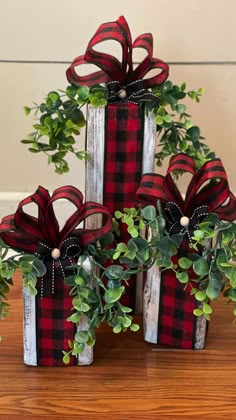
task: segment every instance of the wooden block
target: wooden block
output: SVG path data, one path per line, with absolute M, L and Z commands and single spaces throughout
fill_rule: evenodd
M 35 300 L 35 296 L 30 295 L 28 288 L 23 287 L 23 326 L 24 348 L 24 364 L 32 366 L 37 366 L 37 359 L 36 338 L 36 319 Z
M 23 312 L 24 320 L 23 324 L 24 346 L 24 364 L 32 366 L 37 366 L 37 357 L 36 334 L 36 321 L 35 296 L 30 295 L 28 288 L 23 288 Z M 90 365 L 93 361 L 93 348 L 86 345 L 84 351 L 78 355 L 78 365 Z M 86 330 L 88 327 L 88 322 L 85 314 L 77 326 L 77 331 Z M 79 260 L 78 264 L 81 262 L 85 271 L 89 272 L 91 269 L 91 263 L 87 257 L 84 261 Z
M 87 150 L 90 154 L 90 158 L 86 163 L 86 172 L 85 189 L 86 201 L 95 201 L 103 204 L 104 165 L 105 135 L 105 108 L 96 108 L 88 105 L 88 111 L 87 144 Z M 154 114 L 151 112 L 145 116 L 144 127 L 143 152 L 142 173 L 153 172 L 155 163 L 156 137 L 156 124 Z M 135 313 L 142 313 L 143 287 L 143 274 L 141 273 L 137 275 L 136 282 L 136 298 Z M 93 218 L 93 223 L 91 227 L 99 226 L 101 220 L 99 215 Z

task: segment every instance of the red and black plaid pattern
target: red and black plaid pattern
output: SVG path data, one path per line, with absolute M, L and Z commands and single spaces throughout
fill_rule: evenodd
M 153 39 L 152 34 L 148 33 L 142 34 L 137 37 L 133 43 L 129 27 L 125 19 L 122 15 L 117 21 L 102 24 L 98 29 L 88 44 L 85 54 L 75 58 L 66 72 L 68 81 L 77 84 L 84 84 L 89 86 L 100 83 L 106 83 L 112 81 L 118 81 L 124 86 L 139 79 L 143 79 L 144 88 L 147 89 L 158 85 L 162 83 L 167 79 L 169 70 L 168 65 L 161 60 L 152 56 L 153 52 Z M 122 49 L 122 61 L 120 62 L 115 56 L 98 51 L 99 48 L 94 49 L 97 45 L 106 40 L 112 40 L 119 43 Z M 76 67 L 86 63 L 90 63 L 100 68 L 100 70 L 84 76 L 79 76 L 76 72 Z M 140 48 L 145 50 L 146 56 L 144 60 L 134 69 L 133 67 L 132 52 L 134 48 Z M 155 68 L 159 73 L 151 77 L 144 77 Z
M 71 314 L 72 300 L 69 294 L 70 288 L 64 285 L 64 273 L 63 268 L 68 260 L 72 263 L 82 248 L 96 241 L 111 230 L 112 220 L 110 213 L 103 205 L 92 202 L 83 203 L 83 195 L 79 190 L 72 186 L 61 187 L 55 190 L 51 198 L 48 191 L 40 186 L 35 193 L 20 202 L 15 214 L 4 217 L 0 225 L 0 236 L 9 246 L 18 251 L 25 251 L 36 255 L 43 260 L 47 258 L 45 264 L 47 271 L 42 280 L 43 287 L 47 283 L 54 284 L 54 294 L 53 288 L 45 287 L 50 291 L 50 296 L 41 293 L 36 296 L 36 305 L 37 309 L 36 320 L 37 326 L 38 364 L 50 366 L 62 366 L 62 351 L 68 348 L 67 340 L 74 338 L 74 325 L 66 320 Z M 76 210 L 68 219 L 61 231 L 53 209 L 53 203 L 59 199 L 67 199 L 75 205 Z M 87 218 L 98 213 L 103 215 L 103 226 L 93 229 L 86 229 L 77 226 Z M 38 208 L 38 218 L 25 212 L 24 207 L 30 203 L 35 203 Z M 56 247 L 61 253 L 58 260 L 53 259 L 51 253 Z M 69 254 L 75 245 L 77 252 Z M 43 253 L 45 249 L 49 251 L 49 257 Z M 40 292 L 45 288 L 41 288 L 41 279 L 40 282 Z
M 204 164 L 197 172 L 192 158 L 183 154 L 177 154 L 171 161 L 166 176 L 155 174 L 144 174 L 140 185 L 137 191 L 138 202 L 155 205 L 158 198 L 165 209 L 167 203 L 173 203 L 177 205 L 181 211 L 183 215 L 191 217 L 197 207 L 204 206 L 208 211 L 217 213 L 222 220 L 234 220 L 236 217 L 236 199 L 229 189 L 226 173 L 220 159 L 215 159 Z M 193 348 L 195 337 L 195 317 L 193 313 L 196 304 L 194 296 L 190 295 L 189 290 L 184 290 L 183 285 L 179 283 L 173 271 L 167 270 L 161 274 L 161 281 L 158 335 L 159 337 L 158 342 L 162 344 L 166 344 L 181 348 Z M 171 175 L 171 172 L 178 169 L 192 174 L 192 178 L 187 189 L 185 200 L 184 200 Z M 184 252 L 185 248 L 182 244 L 179 252 Z
M 144 108 L 133 104 L 126 104 L 108 105 L 106 109 L 106 131 L 104 165 L 104 185 L 103 202 L 112 215 L 117 210 L 123 211 L 124 207 L 131 207 L 135 206 L 135 194 L 141 179 L 142 173 L 143 143 L 144 117 Z M 125 296 L 125 304 L 134 306 L 135 298 L 135 285 L 134 280 L 132 280 Z M 130 237 L 127 234 L 126 228 L 121 226 L 121 241 L 125 241 Z
M 190 295 L 190 291 L 188 289 L 184 290 L 184 286 L 176 278 L 175 274 L 172 270 L 168 270 L 161 273 L 160 303 L 159 306 L 158 335 L 158 343 L 175 347 L 177 348 L 190 349 L 194 348 L 195 336 L 195 318 L 193 311 L 196 306 L 196 301 L 193 295 Z
M 55 278 L 55 286 L 54 293 L 49 296 L 41 298 L 40 295 L 41 279 L 38 280 L 38 293 L 36 296 L 36 329 L 37 351 L 37 364 L 40 366 L 65 366 L 62 359 L 63 355 L 61 350 L 69 351 L 68 340 L 73 340 L 74 338 L 76 327 L 74 323 L 67 321 L 67 318 L 72 314 L 71 310 L 72 306 L 72 298 L 69 294 L 71 288 L 64 284 L 64 279 L 62 275 L 57 275 Z M 71 357 L 69 365 L 76 365 L 78 360 L 74 357 Z
M 232 221 L 236 219 L 236 199 L 230 190 L 226 173 L 221 160 L 217 158 L 205 163 L 201 168 L 196 171 L 193 159 L 185 154 L 178 154 L 172 158 L 166 176 L 155 174 L 144 174 L 137 192 L 138 201 L 144 204 L 155 204 L 158 198 L 164 207 L 167 202 L 174 202 L 179 206 L 184 215 L 191 217 L 194 211 L 197 207 L 204 206 L 208 206 L 208 212 L 216 212 L 222 220 L 228 220 Z M 192 174 L 192 178 L 187 189 L 184 201 L 171 175 L 171 171 L 180 170 Z

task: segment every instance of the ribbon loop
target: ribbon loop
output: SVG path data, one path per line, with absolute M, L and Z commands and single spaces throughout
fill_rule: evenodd
M 153 69 L 160 69 L 159 74 L 149 78 L 142 80 L 142 89 L 146 90 L 146 95 L 150 94 L 147 89 L 151 87 L 156 86 L 164 82 L 168 76 L 168 65 L 161 60 L 152 57 L 153 51 L 153 38 L 150 33 L 139 35 L 132 44 L 131 32 L 125 19 L 122 15 L 117 21 L 109 23 L 105 23 L 100 26 L 88 44 L 85 54 L 75 58 L 66 72 L 68 81 L 77 84 L 86 84 L 90 86 L 97 83 L 107 83 L 114 82 L 119 84 L 123 88 L 128 90 L 133 83 L 137 83 Z M 111 39 L 119 43 L 122 49 L 122 63 L 115 56 L 96 51 L 94 48 L 97 44 Z M 100 71 L 89 74 L 85 76 L 79 76 L 75 69 L 80 65 L 87 63 L 93 64 L 99 67 Z M 147 53 L 147 55 L 134 71 L 132 55 L 134 48 L 143 48 Z M 136 95 L 136 104 L 143 100 L 151 100 L 154 98 L 150 96 Z M 133 95 L 127 95 L 125 101 L 133 101 Z M 135 91 L 141 91 L 136 86 Z
M 183 154 L 177 154 L 171 161 L 165 177 L 158 174 L 144 174 L 137 192 L 137 198 L 140 203 L 145 204 L 155 204 L 158 199 L 163 206 L 168 224 L 168 230 L 172 233 L 179 233 L 185 230 L 190 238 L 193 231 L 197 226 L 206 216 L 208 212 L 215 212 L 223 220 L 232 221 L 236 219 L 236 199 L 229 188 L 226 172 L 220 159 L 214 159 L 204 164 L 200 169 L 196 171 L 193 159 Z M 172 177 L 172 171 L 181 170 L 193 175 L 186 192 L 185 200 L 184 201 Z M 189 219 L 189 224 L 187 228 L 180 224 L 180 219 L 183 216 Z
M 90 244 L 95 242 L 110 231 L 112 226 L 112 218 L 107 208 L 100 204 L 93 202 L 83 203 L 83 195 L 79 190 L 71 186 L 67 186 L 56 189 L 53 193 L 51 198 L 46 189 L 40 186 L 35 193 L 20 202 L 15 214 L 3 218 L 0 227 L 0 236 L 6 244 L 15 250 L 29 252 L 36 255 L 44 261 L 48 271 L 42 281 L 51 284 L 52 290 L 54 287 L 54 271 L 60 269 L 63 275 L 66 276 L 64 272 L 65 267 L 71 265 L 73 259 L 79 256 L 82 248 Z M 68 219 L 61 231 L 53 209 L 53 203 L 59 199 L 67 199 L 75 205 L 76 210 Z M 77 228 L 86 218 L 98 213 L 103 215 L 103 222 L 102 226 L 95 229 L 86 229 L 83 227 Z M 23 209 L 24 206 L 33 202 L 38 206 L 38 217 L 27 214 Z M 59 251 L 52 256 L 53 249 Z M 51 288 L 45 286 L 47 291 Z M 55 256 L 58 252 L 58 259 Z

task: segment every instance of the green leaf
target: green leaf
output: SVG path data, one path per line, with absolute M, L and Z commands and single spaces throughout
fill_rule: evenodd
M 74 286 L 75 284 L 75 276 L 69 276 L 64 279 L 64 283 L 69 286 Z
M 90 90 L 88 86 L 79 86 L 78 90 L 78 94 L 80 98 L 84 101 L 87 99 L 88 99 L 89 94 L 89 90 Z
M 69 353 L 67 353 L 63 351 L 64 356 L 63 357 L 63 363 L 65 364 L 69 364 L 70 362 L 70 357 Z
M 200 291 L 200 290 L 196 292 L 195 295 L 195 299 L 198 301 L 204 301 L 206 298 L 207 297 L 206 292 L 205 290 Z
M 116 250 L 120 252 L 127 252 L 128 248 L 127 248 L 126 244 L 122 243 L 119 243 L 117 246 Z
M 118 279 L 122 278 L 123 271 L 123 267 L 119 265 L 114 265 L 107 267 L 104 272 L 107 277 L 111 279 Z
M 176 112 L 179 114 L 183 114 L 186 110 L 186 106 L 183 104 L 177 104 L 176 107 Z
M 133 227 L 129 227 L 127 230 L 133 238 L 137 238 L 139 234 L 137 228 Z
M 91 308 L 89 304 L 88 306 L 88 304 L 83 302 L 81 305 L 81 311 L 85 313 L 89 311 Z
M 79 331 L 75 334 L 75 340 L 80 343 L 86 343 L 89 337 L 88 332 L 89 331 L 83 330 Z
M 207 274 L 208 274 L 209 270 L 209 266 L 207 262 L 204 258 L 200 258 L 195 261 L 194 261 L 193 265 L 193 269 L 195 273 L 199 276 L 203 276 Z
M 171 123 L 172 121 L 172 116 L 169 114 L 167 114 L 162 117 L 165 122 L 167 123 Z
M 148 206 L 144 207 L 141 211 L 142 216 L 147 220 L 149 221 L 153 221 L 156 217 L 156 211 L 155 207 L 150 205 L 151 206 Z
M 32 109 L 26 106 L 24 106 L 24 112 L 26 116 L 30 114 L 31 110 Z
M 77 285 L 83 287 L 86 283 L 83 277 L 78 275 L 79 276 L 76 276 L 74 280 Z
M 164 121 L 162 117 L 159 115 L 157 115 L 156 120 L 156 124 L 158 125 L 162 125 Z
M 106 303 L 113 303 L 119 300 L 123 293 L 125 289 L 124 285 L 119 288 L 114 288 L 106 290 L 104 297 Z
M 47 270 L 43 262 L 44 261 L 38 260 L 40 259 L 35 259 L 32 263 L 32 270 L 37 276 L 38 277 L 42 277 L 46 274 Z
M 127 328 L 131 326 L 132 322 L 132 321 L 129 317 L 125 317 L 123 324 L 125 328 Z
M 236 302 L 236 289 L 234 289 L 230 288 L 229 292 L 229 296 L 232 301 L 235 302 Z
M 112 232 L 110 232 L 108 233 L 101 238 L 100 237 L 99 243 L 100 241 L 101 246 L 103 249 L 109 247 L 107 246 L 111 245 L 114 240 L 114 236 Z
M 117 219 L 121 219 L 123 217 L 123 213 L 122 213 L 119 211 L 115 211 L 115 216 Z
M 132 308 L 122 305 L 121 304 L 120 308 L 122 312 L 128 313 L 132 312 Z
M 139 330 L 140 328 L 141 327 L 137 324 L 131 324 L 130 329 L 131 331 L 135 332 Z
M 120 252 L 116 252 L 114 253 L 112 258 L 114 259 L 112 260 L 116 260 L 120 257 L 121 253 Z
M 176 278 L 177 278 L 179 282 L 184 283 L 182 284 L 188 283 L 189 279 L 189 277 L 188 272 L 177 272 L 176 274 Z
M 74 323 L 79 323 L 80 321 L 80 314 L 76 312 L 77 313 L 72 314 L 68 319 L 67 317 L 67 321 Z
M 203 306 L 203 311 L 204 313 L 209 315 L 210 314 L 212 313 L 212 309 L 210 305 L 206 303 L 204 303 Z
M 220 289 L 219 288 L 215 288 L 210 285 L 209 284 L 206 290 L 206 293 L 207 297 L 211 300 L 216 300 L 218 297 L 220 293 Z
M 181 257 L 178 261 L 178 265 L 183 269 L 189 269 L 192 265 L 193 263 L 194 262 L 189 259 L 185 257 Z
M 195 308 L 193 312 L 195 316 L 202 316 L 203 314 L 203 310 L 199 308 L 196 308 L 196 310 Z
M 75 341 L 74 344 L 73 349 L 75 351 L 71 353 L 74 354 L 76 356 L 78 355 L 76 354 L 82 353 L 84 351 L 85 345 L 84 343 Z M 89 341 L 89 338 L 88 339 Z
M 187 134 L 192 140 L 194 142 L 198 141 L 200 137 L 200 131 L 199 127 L 195 126 L 193 126 L 187 130 Z
M 52 101 L 53 102 L 54 102 L 58 101 L 59 97 L 59 94 L 55 91 L 53 91 L 49 93 L 48 96 Z
M 116 325 L 113 329 L 113 332 L 116 333 L 116 334 L 121 332 L 122 328 L 120 324 Z

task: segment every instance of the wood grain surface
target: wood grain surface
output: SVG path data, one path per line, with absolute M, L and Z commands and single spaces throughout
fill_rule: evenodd
M 11 313 L 7 320 L 0 322 L 0 334 L 4 337 L 0 347 L 0 419 L 23 419 L 27 420 L 50 419 L 64 420 L 85 419 L 115 419 L 119 420 L 140 419 L 180 420 L 201 419 L 217 420 L 226 419 L 236 419 L 236 324 L 232 323 L 232 310 L 222 302 L 214 303 L 214 315 L 210 324 L 206 347 L 200 351 L 192 351 L 169 349 L 144 342 L 141 332 L 116 335 L 105 326 L 98 330 L 96 347 L 94 353 L 94 365 L 63 368 L 29 367 L 24 365 L 23 356 L 21 285 L 20 278 L 17 277 L 9 298 L 11 305 Z

